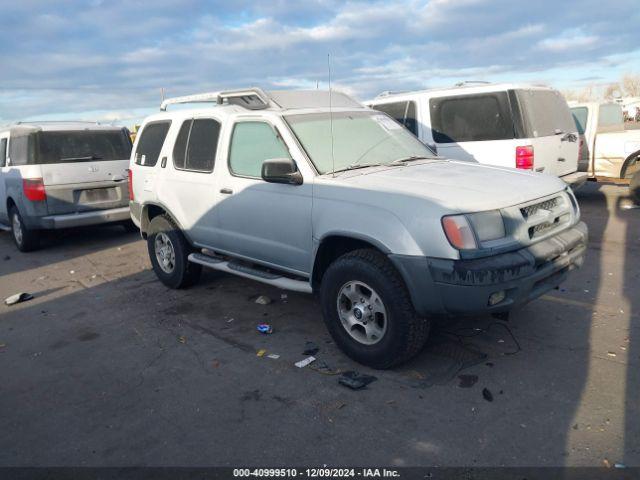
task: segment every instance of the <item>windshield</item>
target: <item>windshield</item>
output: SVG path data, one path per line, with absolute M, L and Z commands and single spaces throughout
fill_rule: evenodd
M 124 160 L 129 158 L 131 150 L 131 142 L 125 130 L 101 131 L 44 131 L 36 133 L 36 163 L 45 164 L 90 161 Z
M 401 125 L 386 115 L 379 112 L 364 111 L 360 112 L 333 112 L 333 129 L 329 113 L 300 114 L 285 116 L 286 120 L 320 174 L 364 166 L 390 164 L 394 161 L 416 157 L 434 158 L 434 153 Z M 332 162 L 335 158 L 335 168 Z M 331 140 L 333 130 L 333 143 Z

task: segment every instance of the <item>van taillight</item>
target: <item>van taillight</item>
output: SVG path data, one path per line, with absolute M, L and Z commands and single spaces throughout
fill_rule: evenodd
M 31 201 L 46 201 L 46 196 L 45 187 L 42 178 L 36 178 L 34 179 L 23 179 L 23 191 L 26 198 Z
M 134 200 L 133 183 L 133 173 L 131 169 L 129 169 L 128 172 L 128 182 L 129 196 L 129 200 L 132 201 Z
M 516 168 L 520 169 L 533 170 L 534 166 L 534 151 L 533 146 L 523 146 L 519 147 L 516 147 Z

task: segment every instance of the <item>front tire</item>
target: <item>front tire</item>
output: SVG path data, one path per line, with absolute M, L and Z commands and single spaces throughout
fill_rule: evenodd
M 194 251 L 183 234 L 170 218 L 164 214 L 156 217 L 151 221 L 147 238 L 148 251 L 153 268 L 160 281 L 168 287 L 175 289 L 185 288 L 194 285 L 200 278 L 202 266 L 188 261 L 188 255 Z
M 19 250 L 23 252 L 29 252 L 37 249 L 40 244 L 40 236 L 39 231 L 30 229 L 26 227 L 22 218 L 16 206 L 11 206 L 9 213 L 9 217 L 11 225 L 11 229 L 14 242 Z
M 324 274 L 321 286 L 321 300 L 324 319 L 328 329 L 333 338 L 346 355 L 358 362 L 377 369 L 386 369 L 407 361 L 421 350 L 425 343 L 429 333 L 430 323 L 427 319 L 420 318 L 414 310 L 409 294 L 401 277 L 387 257 L 377 251 L 369 249 L 361 249 L 345 254 L 332 263 Z

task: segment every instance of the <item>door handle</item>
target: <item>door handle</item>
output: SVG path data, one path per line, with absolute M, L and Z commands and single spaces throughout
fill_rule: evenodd
M 557 160 L 560 162 L 565 162 L 566 160 L 565 158 L 559 157 Z
M 167 158 L 166 156 L 161 159 L 161 168 L 165 168 L 167 163 Z
M 220 193 L 225 194 L 233 194 L 233 190 L 229 188 L 222 188 L 221 190 L 220 188 Z

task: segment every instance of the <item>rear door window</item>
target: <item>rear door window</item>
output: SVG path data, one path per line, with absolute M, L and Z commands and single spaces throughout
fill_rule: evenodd
M 376 110 L 383 112 L 387 114 L 403 125 L 416 136 L 418 135 L 416 115 L 416 106 L 414 101 L 404 101 L 402 102 L 398 102 L 379 104 L 372 107 Z
M 573 116 L 576 126 L 578 130 L 579 134 L 583 135 L 585 132 L 587 127 L 588 111 L 588 107 L 576 107 L 571 109 L 571 112 Z
M 577 131 L 576 125 L 567 103 L 563 96 L 559 92 L 552 90 L 518 90 L 518 98 L 523 107 L 528 136 L 532 138 L 552 136 L 557 134 L 575 132 Z
M 507 92 L 496 92 L 489 94 L 468 95 L 434 98 L 429 101 L 434 142 L 439 143 L 451 143 L 475 141 L 484 141 L 512 139 L 516 137 Z
M 35 134 L 36 152 L 36 164 L 45 164 L 68 163 L 87 161 L 100 161 L 123 160 L 130 158 L 131 148 L 131 142 L 126 130 L 105 131 L 85 130 L 83 131 L 41 131 Z
M 182 125 L 174 146 L 173 156 L 174 166 L 178 169 L 209 173 L 213 171 L 220 129 L 220 123 L 212 119 L 195 119 L 185 121 Z
M 144 166 L 155 166 L 159 157 L 171 123 L 170 121 L 164 121 L 147 124 L 140 135 L 138 142 L 134 160 L 136 164 Z

